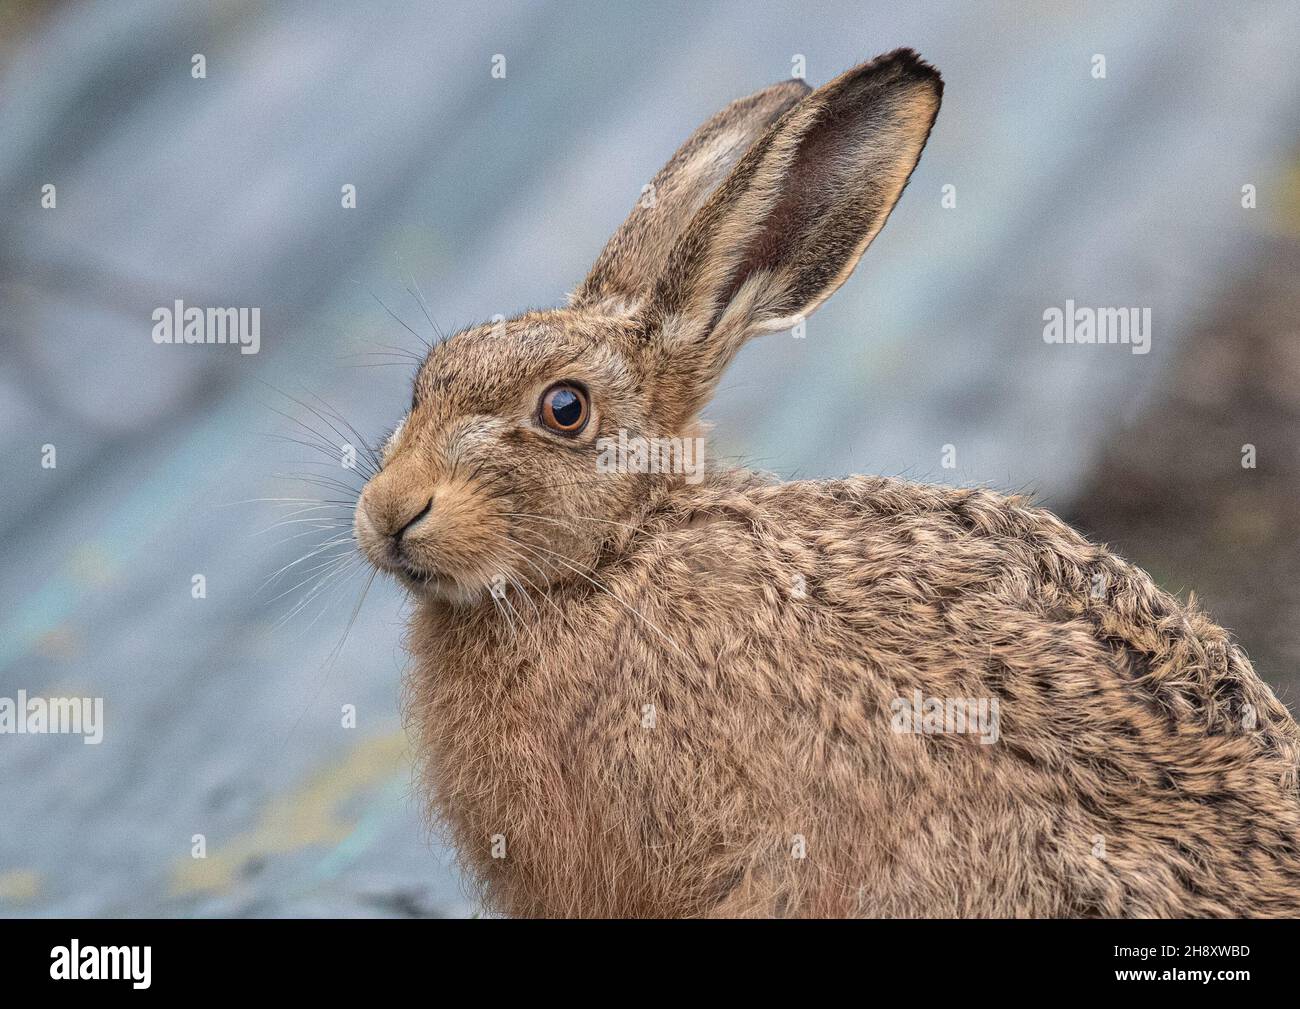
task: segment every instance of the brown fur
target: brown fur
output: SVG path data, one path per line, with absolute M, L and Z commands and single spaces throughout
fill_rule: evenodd
M 1225 632 L 1129 565 L 1019 498 L 876 478 L 784 484 L 742 471 L 713 472 L 700 484 L 669 474 L 596 473 L 597 439 L 619 433 L 688 437 L 722 370 L 745 339 L 812 310 L 845 279 L 899 197 L 939 108 L 939 75 L 906 50 L 852 70 L 756 129 L 724 182 L 679 174 L 670 191 L 692 194 L 661 218 L 630 218 L 568 307 L 469 330 L 434 348 L 417 378 L 414 404 L 357 507 L 357 539 L 370 558 L 415 594 L 409 710 L 432 803 L 491 908 L 513 915 L 648 916 L 1284 915 L 1300 913 L 1300 731 Z M 939 698 L 997 698 L 1001 736 L 897 733 L 890 706 L 916 692 Z M 549 432 L 537 421 L 537 400 L 557 380 L 578 381 L 591 392 L 592 420 L 575 438 Z M 685 172 L 682 151 L 665 173 Z

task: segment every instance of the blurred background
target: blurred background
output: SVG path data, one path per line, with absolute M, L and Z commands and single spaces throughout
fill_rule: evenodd
M 1228 625 L 1293 711 L 1300 682 L 1300 144 L 1300 7 L 1294 3 L 634 3 L 493 2 L 336 4 L 0 2 L 0 668 L 0 695 L 104 697 L 105 738 L 0 735 L 0 915 L 474 915 L 449 853 L 422 828 L 398 711 L 404 602 L 390 583 L 369 580 L 332 524 L 361 475 L 339 466 L 341 444 L 380 439 L 403 412 L 419 341 L 495 314 L 560 303 L 678 142 L 721 105 L 804 68 L 813 85 L 894 46 L 914 46 L 945 74 L 945 104 L 923 160 L 891 221 L 838 296 L 808 322 L 805 339 L 773 334 L 744 350 L 707 415 L 717 426 L 712 451 L 788 477 L 875 473 L 1028 492 Z M 154 344 L 152 312 L 174 303 L 260 308 L 260 351 Z M 1044 343 L 1043 312 L 1070 299 L 1080 306 L 1151 308 L 1151 350 Z

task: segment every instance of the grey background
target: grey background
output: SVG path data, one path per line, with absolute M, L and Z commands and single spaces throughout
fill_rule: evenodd
M 0 694 L 103 696 L 108 726 L 99 747 L 72 737 L 0 736 L 0 913 L 19 915 L 265 915 L 474 914 L 447 852 L 422 829 L 398 715 L 403 600 L 396 588 L 376 580 L 343 641 L 367 575 L 356 565 L 290 616 L 312 584 L 272 574 L 334 534 L 317 523 L 347 509 L 301 512 L 281 498 L 336 497 L 284 474 L 350 477 L 293 442 L 301 421 L 338 440 L 309 404 L 378 440 L 403 411 L 411 368 L 384 348 L 414 350 L 433 333 L 417 294 L 441 330 L 562 300 L 674 146 L 723 103 L 787 76 L 798 53 L 814 86 L 876 53 L 909 44 L 942 69 L 947 87 L 942 114 L 909 191 L 853 278 L 809 323 L 805 340 L 775 334 L 745 349 L 709 412 L 719 453 L 789 476 L 873 472 L 1031 492 L 1068 516 L 1088 495 L 1109 446 L 1164 436 L 1141 419 L 1228 290 L 1256 274 L 1266 242 L 1293 242 L 1298 219 L 1279 194 L 1294 183 L 1300 88 L 1297 4 L 721 3 L 178 4 L 144 0 L 117 4 L 0 4 Z M 262 351 L 153 344 L 150 313 L 180 297 L 190 304 L 261 307 Z M 1065 303 L 1152 308 L 1153 350 L 1045 345 L 1041 313 Z M 1281 647 L 1264 675 L 1289 690 L 1296 653 Z M 1260 209 L 1240 207 L 1245 183 L 1260 187 Z M 57 209 L 40 208 L 42 184 L 57 185 Z M 339 206 L 344 183 L 357 186 L 357 210 Z M 191 78 L 191 54 L 206 55 L 207 79 Z M 191 859 L 192 835 L 206 836 L 208 859 Z M 358 727 L 340 727 L 341 705 L 356 705 Z M 1093 53 L 1106 55 L 1107 79 L 1091 77 Z M 57 469 L 40 467 L 44 444 L 57 446 Z M 191 598 L 193 574 L 206 576 L 207 598 Z M 943 185 L 956 186 L 957 208 L 940 207 Z M 490 76 L 493 54 L 506 56 L 506 79 Z M 940 467 L 945 444 L 956 447 L 957 468 Z M 1294 316 L 1268 330 L 1294 337 Z

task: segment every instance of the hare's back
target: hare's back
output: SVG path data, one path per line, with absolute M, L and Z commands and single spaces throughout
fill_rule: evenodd
M 1116 739 L 1153 739 L 1176 750 L 1213 738 L 1242 751 L 1236 765 L 1255 755 L 1273 761 L 1294 790 L 1300 730 L 1230 636 L 1203 613 L 1158 588 L 1147 574 L 1024 499 L 977 488 L 952 488 L 877 477 L 774 483 L 732 473 L 683 495 L 650 532 L 658 570 L 652 577 L 692 604 L 676 611 L 698 615 L 694 635 L 723 638 L 740 628 L 750 647 L 773 658 L 773 668 L 814 666 L 831 655 L 849 655 L 898 696 L 920 689 L 929 697 L 1001 697 L 1008 732 L 1018 729 L 1026 746 L 1059 739 L 1065 761 L 1091 740 L 1101 753 L 1115 748 Z

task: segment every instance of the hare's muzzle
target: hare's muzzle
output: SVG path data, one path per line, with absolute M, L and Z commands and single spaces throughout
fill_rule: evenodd
M 421 494 L 417 497 L 404 492 L 391 481 L 384 481 L 382 472 L 364 488 L 355 512 L 354 531 L 359 546 L 375 566 L 394 573 L 426 578 L 432 574 L 421 562 L 421 550 L 412 547 L 414 539 L 422 524 L 429 518 L 434 506 L 434 496 Z

